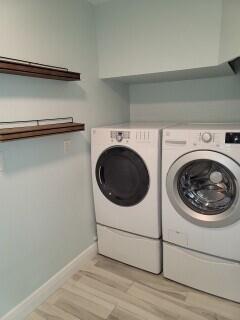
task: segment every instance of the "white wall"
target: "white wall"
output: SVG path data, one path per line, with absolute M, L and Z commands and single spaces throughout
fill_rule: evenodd
M 0 55 L 55 65 L 66 66 L 73 70 L 82 72 L 82 81 L 69 83 L 51 80 L 27 78 L 9 75 L 0 75 L 0 121 L 24 120 L 38 118 L 72 116 L 78 121 L 86 123 L 87 132 L 45 137 L 1 144 L 0 151 L 4 156 L 4 170 L 0 176 L 0 317 L 35 290 L 92 243 L 95 232 L 90 170 L 90 127 L 99 125 L 125 121 L 129 119 L 128 87 L 110 82 L 103 82 L 97 79 L 97 61 L 95 37 L 95 26 L 92 6 L 86 0 L 0 0 Z M 66 156 L 63 152 L 63 142 L 70 139 L 73 147 Z
M 214 78 L 160 83 L 136 84 L 130 86 L 131 118 L 132 121 L 175 121 L 204 122 L 240 122 L 240 76 L 233 76 L 231 77 Z
M 218 64 L 220 38 L 222 9 L 222 0 L 148 0 L 113 0 L 100 4 L 96 8 L 96 15 L 98 46 L 99 64 L 99 74 L 101 78 L 117 77 L 133 75 L 145 74 L 210 66 Z

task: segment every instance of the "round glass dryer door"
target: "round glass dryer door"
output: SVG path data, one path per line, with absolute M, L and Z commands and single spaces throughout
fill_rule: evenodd
M 195 151 L 187 154 L 177 160 L 169 170 L 167 178 L 167 189 L 170 200 L 178 213 L 188 220 L 196 224 L 211 227 L 219 227 L 228 225 L 233 223 L 240 218 L 239 195 L 238 183 L 240 176 L 240 168 L 238 164 L 228 157 L 216 152 L 206 151 Z
M 117 205 L 124 206 L 132 206 L 137 204 L 144 198 L 148 191 L 149 187 L 149 174 L 146 166 L 143 160 L 137 153 L 130 149 L 125 147 L 113 147 L 104 151 L 99 158 L 96 165 L 96 178 L 100 189 L 106 198 Z

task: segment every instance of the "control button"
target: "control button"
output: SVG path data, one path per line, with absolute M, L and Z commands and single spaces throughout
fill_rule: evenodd
M 208 132 L 206 132 L 202 134 L 202 141 L 206 143 L 208 143 L 212 141 L 212 134 Z
M 193 146 L 197 146 L 200 141 L 201 135 L 197 134 L 194 134 L 193 137 L 193 141 L 192 139 Z
M 121 132 L 119 132 L 118 134 L 117 132 L 116 138 L 117 142 L 121 142 L 123 140 L 123 136 Z
M 234 143 L 239 143 L 239 139 L 240 141 L 239 136 L 235 136 L 234 139 Z

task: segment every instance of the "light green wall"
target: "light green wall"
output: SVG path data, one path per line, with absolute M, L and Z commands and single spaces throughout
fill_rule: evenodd
M 82 73 L 82 81 L 69 83 L 51 80 L 35 79 L 0 74 L 0 121 L 6 121 L 68 116 L 74 116 L 75 120 L 86 123 L 87 132 L 62 135 L 5 143 L 0 145 L 0 152 L 4 157 L 4 171 L 0 175 L 0 317 L 23 300 L 92 243 L 95 229 L 90 170 L 90 127 L 129 120 L 128 88 L 123 85 L 97 80 L 97 62 L 94 15 L 92 6 L 86 0 L 0 0 L 0 55 L 63 66 Z M 72 141 L 70 153 L 64 156 L 63 147 L 64 139 Z
M 176 121 L 201 122 L 240 122 L 240 76 L 229 76 L 231 77 L 214 78 L 160 83 L 136 84 L 130 86 L 131 121 Z
M 240 0 L 223 0 L 223 6 L 222 25 L 221 36 L 220 57 L 220 61 L 227 61 L 240 56 L 240 20 L 239 16 L 240 12 Z
M 0 231 L 0 317 L 30 294 L 93 242 L 95 232 L 90 169 L 90 127 L 99 125 L 121 122 L 129 120 L 129 107 L 128 88 L 124 85 L 114 82 L 98 80 L 98 70 L 95 25 L 93 7 L 85 0 L 0 0 L 0 55 L 63 66 L 82 73 L 82 82 L 67 83 L 50 80 L 34 79 L 0 74 L 0 121 L 23 120 L 35 118 L 74 116 L 75 120 L 85 122 L 87 128 L 86 132 L 7 143 L 0 145 L 0 152 L 4 157 L 4 172 L 0 173 L 0 214 L 1 218 Z M 187 5 L 181 5 L 179 0 L 164 1 L 166 8 L 176 8 L 175 17 L 167 18 L 168 28 L 161 23 L 166 22 L 166 12 L 158 12 L 154 9 L 164 0 L 132 0 L 128 10 L 123 9 L 129 4 L 129 0 L 112 0 L 112 6 L 116 6 L 116 12 L 100 6 L 101 16 L 109 17 L 112 27 L 108 29 L 104 24 L 106 39 L 100 39 L 99 58 L 105 52 L 104 67 L 100 73 L 107 75 L 112 72 L 112 63 L 116 66 L 115 73 L 138 73 L 139 65 L 144 72 L 155 72 L 160 66 L 168 69 L 193 65 L 215 63 L 216 45 L 220 35 L 217 31 L 219 23 L 218 13 L 221 8 L 221 1 L 193 0 L 184 0 Z M 164 83 L 131 85 L 131 120 L 240 121 L 240 80 L 236 77 Z M 63 152 L 63 141 L 72 140 L 71 150 L 66 156 Z M 180 16 L 189 18 L 180 22 L 179 34 L 174 33 L 173 26 Z M 231 28 L 222 30 L 222 39 L 229 39 Z M 196 13 L 197 18 L 193 18 L 193 2 L 197 5 Z M 160 60 L 158 55 L 159 49 L 164 55 L 164 59 Z M 119 30 L 120 18 L 123 22 L 123 30 Z M 148 36 L 149 32 L 154 36 L 154 44 Z M 113 42 L 108 41 L 108 33 L 112 36 Z M 164 45 L 170 37 L 170 47 Z M 231 20 L 231 16 L 225 16 L 225 21 Z M 210 5 L 213 10 L 205 10 Z M 120 43 L 127 40 L 126 45 Z
M 133 75 L 153 73 L 201 67 L 214 65 L 218 63 L 220 37 L 222 8 L 222 0 L 115 0 L 111 0 L 96 6 L 97 36 L 98 40 L 99 74 L 101 78 L 115 77 Z

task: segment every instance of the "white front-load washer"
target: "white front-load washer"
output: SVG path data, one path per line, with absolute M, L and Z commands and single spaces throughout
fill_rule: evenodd
M 128 123 L 112 126 L 92 129 L 92 136 L 91 145 L 93 192 L 97 227 L 99 253 L 134 266 L 159 274 L 161 270 L 161 224 L 160 211 L 161 207 L 160 196 L 161 152 L 161 129 L 168 125 L 159 123 Z
M 240 124 L 189 124 L 166 129 L 163 130 L 162 159 L 162 209 L 163 247 L 163 269 L 165 277 L 216 295 L 240 302 L 240 194 L 239 190 L 240 178 Z

